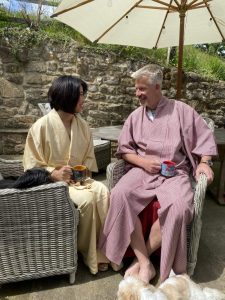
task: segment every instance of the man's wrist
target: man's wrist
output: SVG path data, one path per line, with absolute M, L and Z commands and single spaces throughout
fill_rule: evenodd
M 208 165 L 210 167 L 214 166 L 213 165 L 213 164 L 212 160 L 201 160 L 200 163 L 204 163 Z

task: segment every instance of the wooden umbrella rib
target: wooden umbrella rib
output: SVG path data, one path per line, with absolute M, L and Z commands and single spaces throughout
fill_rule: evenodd
M 204 1 L 204 0 L 200 2 L 196 3 L 197 1 L 201 1 L 199 0 L 195 0 L 193 1 L 187 5 L 187 10 L 192 9 L 190 8 L 194 7 L 204 4 L 204 5 L 207 4 L 207 3 L 212 1 L 213 0 L 208 0 Z
M 190 10 L 194 8 L 199 8 L 197 7 L 201 8 L 199 7 L 203 8 L 201 7 L 206 7 L 206 5 L 207 3 L 213 1 L 211 0 L 206 0 L 207 2 L 206 3 L 203 1 L 200 2 L 192 5 L 193 6 L 188 7 L 188 10 Z
M 103 33 L 102 35 L 97 38 L 94 42 L 97 42 L 104 36 L 114 27 L 127 15 L 135 8 L 137 7 L 139 3 L 143 2 L 143 0 L 140 0 L 137 2 L 127 11 L 113 24 L 104 32 Z
M 170 3 L 163 21 L 159 34 L 155 45 L 155 47 L 156 49 L 161 35 L 162 33 L 162 31 L 165 27 L 164 26 L 169 13 L 170 5 L 171 3 L 172 5 L 172 1 L 174 0 L 170 0 Z
M 180 3 L 176 0 L 173 1 L 176 3 L 176 4 L 178 8 L 180 7 Z
M 192 5 L 198 1 L 200 0 L 194 0 L 188 4 L 187 7 L 188 8 L 192 6 Z
M 168 10 L 168 8 L 164 7 L 149 6 L 148 6 L 141 5 L 137 6 L 137 8 L 152 9 L 155 9 L 158 10 L 156 9 L 161 10 Z M 173 11 L 177 11 L 177 8 L 176 10 L 172 8 L 171 9 L 171 13 Z
M 207 5 L 208 0 L 202 0 L 205 2 L 207 10 L 208 10 L 210 15 L 218 30 L 221 36 L 223 41 L 225 41 L 224 35 L 223 34 L 219 26 L 212 13 L 208 4 Z
M 73 9 L 75 9 L 79 7 L 94 1 L 95 0 L 88 0 L 84 1 L 76 5 L 71 7 L 55 13 L 52 15 L 51 14 L 51 18 L 56 17 L 59 15 L 60 15 Z
M 188 9 L 191 10 L 203 8 L 205 8 L 205 5 L 202 5 L 198 6 L 194 6 Z
M 163 5 L 167 7 L 172 7 L 172 8 L 176 10 L 178 8 L 176 6 L 172 5 L 170 6 L 170 4 L 163 2 L 165 1 L 156 0 L 152 0 L 152 1 Z M 179 2 L 178 4 L 177 0 L 173 0 L 176 2 L 177 6 L 179 6 Z

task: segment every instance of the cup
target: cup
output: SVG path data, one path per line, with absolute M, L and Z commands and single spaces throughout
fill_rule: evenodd
M 85 180 L 87 176 L 87 167 L 83 165 L 77 165 L 72 168 L 73 175 L 72 178 L 75 182 L 78 182 L 83 183 Z
M 164 161 L 161 165 L 161 174 L 166 177 L 171 177 L 175 176 L 176 173 L 175 166 L 176 165 L 175 162 L 171 161 Z

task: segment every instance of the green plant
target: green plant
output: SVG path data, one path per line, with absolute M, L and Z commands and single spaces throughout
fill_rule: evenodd
M 225 63 L 224 59 L 223 59 L 218 56 L 214 54 L 210 54 L 206 51 L 202 51 L 192 46 L 185 46 L 184 48 L 183 61 L 183 69 L 186 71 L 190 71 L 197 72 L 199 75 L 213 79 L 220 80 L 225 80 Z M 176 66 L 178 58 L 177 57 L 177 53 L 175 59 L 171 64 L 171 65 Z M 210 51 L 212 51 L 212 47 Z
M 10 46 L 14 55 L 19 59 L 20 54 L 25 50 L 32 49 L 33 46 L 42 43 L 47 39 L 51 39 L 61 44 L 64 49 L 73 39 L 83 47 L 92 48 L 94 52 L 104 54 L 109 51 L 125 59 L 142 59 L 165 65 L 167 61 L 167 48 L 161 49 L 146 49 L 128 46 L 110 45 L 98 44 L 92 43 L 83 36 L 80 33 L 66 25 L 56 20 L 49 19 L 48 17 L 42 17 L 39 27 L 35 27 L 36 31 L 31 28 L 27 28 L 27 25 L 21 17 L 21 13 L 16 13 L 12 14 L 0 6 L 0 36 L 5 43 L 10 39 Z M 208 77 L 215 79 L 225 80 L 225 60 L 217 55 L 218 49 L 223 44 L 206 44 L 206 47 L 199 47 L 202 45 L 192 46 L 184 46 L 183 65 L 183 69 L 186 71 L 193 71 L 198 73 L 199 75 Z M 170 62 L 170 66 L 177 66 L 177 50 L 176 54 Z M 32 14 L 28 16 L 31 21 L 36 17 Z M 18 24 L 18 19 L 22 21 Z M 58 1 L 54 0 L 52 1 L 55 3 Z M 204 48 L 204 52 L 200 50 Z
M 0 36 L 3 42 L 7 44 L 11 49 L 14 56 L 18 59 L 20 54 L 36 45 L 40 44 L 47 36 L 44 32 L 39 32 L 32 30 L 28 28 L 23 29 L 15 28 L 9 28 L 5 27 L 7 28 L 1 28 L 0 31 Z

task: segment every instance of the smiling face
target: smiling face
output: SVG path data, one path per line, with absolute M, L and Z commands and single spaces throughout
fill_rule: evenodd
M 158 103 L 161 98 L 161 89 L 159 84 L 150 84 L 149 81 L 148 77 L 144 76 L 140 77 L 141 78 L 136 79 L 135 83 L 136 95 L 138 98 L 142 106 L 145 106 L 151 109 L 155 109 L 156 108 Z

